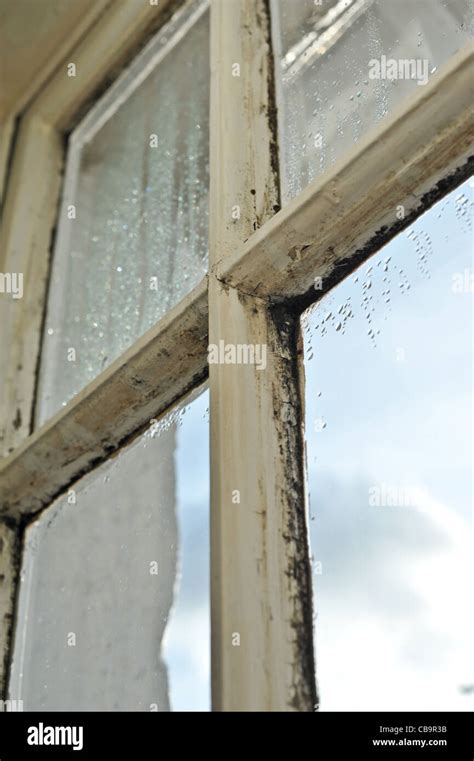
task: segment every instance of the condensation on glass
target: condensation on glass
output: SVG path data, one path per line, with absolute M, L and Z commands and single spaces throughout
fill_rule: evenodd
M 304 315 L 306 394 L 306 422 L 316 618 L 316 660 L 322 710 L 474 710 L 472 559 L 473 351 L 472 299 L 474 290 L 472 221 L 474 186 L 472 179 L 439 202 Z
M 285 195 L 287 199 L 295 197 L 309 182 L 319 175 L 347 151 L 406 97 L 427 83 L 453 54 L 472 39 L 473 23 L 473 7 L 470 0 L 314 0 L 272 0 L 273 29 L 279 102 L 279 119 Z
M 159 421 L 152 421 L 147 432 L 118 455 L 83 478 L 27 528 L 22 565 L 18 615 L 9 688 L 10 699 L 22 700 L 26 711 L 126 711 L 210 710 L 209 527 L 208 432 L 207 391 Z
M 164 27 L 70 136 L 63 200 L 59 214 L 57 242 L 54 253 L 43 346 L 36 422 L 42 424 L 146 331 L 206 276 L 208 257 L 209 111 L 209 20 L 206 2 L 192 2 Z

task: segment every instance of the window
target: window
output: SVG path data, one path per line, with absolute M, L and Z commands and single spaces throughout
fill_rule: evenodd
M 87 475 L 34 521 L 26 530 L 17 634 L 13 653 L 10 691 L 11 699 L 23 702 L 25 710 L 143 710 L 170 711 L 170 706 L 201 711 L 209 706 L 208 485 L 200 473 L 207 471 L 206 395 L 152 423 L 148 431 L 114 458 Z M 198 449 L 190 448 L 190 440 L 201 443 Z M 194 489 L 188 487 L 190 473 Z
M 472 181 L 468 181 L 440 201 L 327 295 L 305 318 L 306 421 L 316 617 L 316 648 L 321 710 L 472 710 L 470 661 L 472 618 L 470 595 L 472 476 L 472 363 L 471 359 L 472 329 L 469 274 L 472 255 Z
M 378 346 L 404 345 L 417 362 L 434 335 L 428 323 L 395 336 L 419 290 L 416 309 L 429 311 L 446 276 L 426 281 L 426 216 L 442 214 L 429 231 L 443 275 L 461 267 L 463 289 L 471 289 L 471 267 L 449 243 L 468 223 L 462 185 L 472 173 L 471 45 L 467 4 L 458 0 L 421 4 L 377 2 L 306 2 L 253 0 L 141 3 L 128 0 L 107 6 L 66 52 L 20 113 L 8 171 L 1 234 L 0 350 L 1 384 L 0 543 L 1 686 L 4 693 L 39 706 L 153 710 L 206 708 L 209 651 L 213 710 L 313 711 L 319 702 L 315 674 L 320 684 L 322 707 L 341 703 L 346 683 L 334 670 L 338 641 L 327 644 L 337 615 L 339 589 L 324 587 L 327 576 L 313 578 L 309 524 L 317 561 L 334 539 L 331 529 L 316 531 L 334 516 L 323 500 L 309 521 L 305 466 L 303 357 L 306 351 L 308 421 L 327 415 L 327 427 L 308 439 L 311 497 L 325 487 L 317 472 L 331 463 L 334 495 L 356 494 L 360 483 L 346 487 L 338 453 L 352 440 L 372 483 L 402 481 L 404 438 L 400 435 L 387 473 L 374 440 L 386 412 L 373 377 L 391 378 L 408 426 L 433 430 L 427 406 L 410 407 L 406 383 L 419 393 L 422 369 L 409 378 Z M 366 432 L 354 427 L 341 443 L 343 398 L 321 414 L 330 393 L 314 397 L 322 379 L 352 394 L 342 353 L 354 351 L 348 334 L 363 320 L 372 323 L 359 343 L 373 375 L 364 400 L 378 418 Z M 331 301 L 356 300 L 360 287 L 363 306 L 351 322 L 349 306 L 323 322 L 313 360 L 299 326 L 301 315 L 316 301 L 315 320 Z M 409 264 L 401 263 L 398 283 L 387 283 L 404 251 L 401 243 L 418 250 L 420 286 L 415 289 Z M 179 427 L 175 412 L 207 383 L 209 390 L 209 458 L 204 396 L 194 400 Z M 100 693 L 84 648 L 95 642 L 100 656 Z M 387 321 L 380 327 L 368 304 L 376 286 Z M 377 513 L 394 524 L 394 542 L 407 532 L 406 517 Z M 443 292 L 450 305 L 449 318 L 460 324 L 462 303 Z M 313 641 L 313 579 L 317 595 L 316 671 Z M 54 627 L 48 614 L 53 592 L 61 601 Z M 442 503 L 446 488 L 438 472 L 433 500 Z M 451 428 L 442 443 L 451 454 L 459 443 Z M 409 460 L 421 482 L 426 475 L 421 457 Z M 207 627 L 206 566 L 210 577 L 210 635 Z M 440 373 L 454 360 L 454 342 L 444 363 L 434 355 Z M 119 675 L 128 684 L 128 695 L 116 696 Z M 352 359 L 360 385 L 367 365 Z M 429 528 L 418 515 L 416 542 Z M 373 288 L 363 284 L 371 265 L 375 270 Z M 468 489 L 461 467 L 458 500 Z M 210 487 L 210 535 L 204 527 Z M 324 448 L 313 470 L 312 446 Z M 443 229 L 443 214 L 452 221 L 452 235 Z M 116 656 L 121 674 L 110 672 Z M 106 632 L 97 645 L 98 626 Z
M 470 40 L 469 24 L 472 18 L 472 7 L 469 0 L 387 0 L 332 0 L 316 4 L 311 0 L 297 0 L 293 3 L 277 0 L 273 7 L 280 62 L 277 69 L 280 89 L 282 118 L 280 122 L 285 183 L 289 197 L 294 197 L 315 177 L 329 167 L 372 127 L 392 112 L 398 103 L 426 83 L 451 56 Z
M 208 245 L 208 215 L 209 21 L 205 3 L 195 3 L 180 12 L 151 42 L 70 135 L 57 243 L 55 249 L 43 346 L 38 401 L 38 423 L 44 422 L 160 318 L 206 276 Z

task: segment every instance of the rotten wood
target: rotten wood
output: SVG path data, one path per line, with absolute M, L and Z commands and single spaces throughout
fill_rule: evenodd
M 206 281 L 203 281 L 126 352 L 92 382 L 55 416 L 31 436 L 9 457 L 0 462 L 0 514 L 16 518 L 32 514 L 45 507 L 76 479 L 102 462 L 133 436 L 205 379 L 207 375 L 206 351 L 207 343 L 207 302 Z
M 235 247 L 233 253 L 217 262 L 217 275 L 222 282 L 243 292 L 276 302 L 302 297 L 298 305 L 300 311 L 321 294 L 314 290 L 315 277 L 321 277 L 325 290 L 333 286 L 361 261 L 403 228 L 448 189 L 448 178 L 459 179 L 469 171 L 468 160 L 473 154 L 474 114 L 474 42 L 461 49 L 440 72 L 405 102 L 319 178 L 315 179 L 303 192 L 249 239 L 243 247 Z M 399 220 L 398 214 L 401 205 L 404 209 L 404 220 Z
M 209 323 L 210 344 L 234 347 L 245 345 L 266 352 L 265 368 L 247 364 L 210 364 L 211 519 L 212 681 L 213 710 L 225 711 L 313 711 L 315 701 L 310 570 L 307 532 L 302 429 L 303 406 L 298 381 L 299 354 L 296 349 L 294 322 L 276 321 L 266 302 L 223 286 L 214 273 L 218 264 L 223 264 L 253 231 L 265 225 L 279 207 L 279 186 L 275 156 L 275 111 L 273 105 L 273 72 L 267 3 L 248 0 L 215 1 L 211 7 L 211 163 Z
M 15 600 L 15 592 L 19 575 L 20 554 L 19 543 L 19 534 L 16 526 L 10 526 L 7 522 L 0 521 L 0 700 L 6 700 L 8 667 L 11 645 L 13 625 L 13 615 Z

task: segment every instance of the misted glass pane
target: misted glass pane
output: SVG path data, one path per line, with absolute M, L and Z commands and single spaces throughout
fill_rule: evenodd
M 472 38 L 473 4 L 467 0 L 272 0 L 272 11 L 280 106 L 279 113 L 282 158 L 286 198 L 293 198 L 312 180 L 320 174 L 379 122 L 402 100 L 426 84 L 449 58 Z
M 322 710 L 474 710 L 472 557 L 473 355 L 472 296 L 473 292 L 472 207 L 474 181 L 469 181 L 434 206 L 304 315 L 307 441 L 316 617 L 316 666 Z
M 207 270 L 208 250 L 209 118 L 209 19 L 203 2 L 195 2 L 166 26 L 72 134 L 69 146 L 63 203 L 59 213 L 58 239 L 55 249 L 42 356 L 37 424 L 44 422 L 200 282 Z
M 116 457 L 79 481 L 67 494 L 57 500 L 27 529 L 22 567 L 18 618 L 9 691 L 12 699 L 23 700 L 25 710 L 161 711 L 210 709 L 209 516 L 208 447 L 208 392 L 159 421 L 151 421 L 148 431 Z

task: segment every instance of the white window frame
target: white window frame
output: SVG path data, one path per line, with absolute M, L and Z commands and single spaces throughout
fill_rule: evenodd
M 0 299 L 0 366 L 6 375 L 0 394 L 1 437 L 5 456 L 0 465 L 0 692 L 3 698 L 11 650 L 12 624 L 19 574 L 21 536 L 26 523 L 53 500 L 209 376 L 211 455 L 211 545 L 212 695 L 214 710 L 313 710 L 316 703 L 312 633 L 312 607 L 304 464 L 304 379 L 299 318 L 302 311 L 470 173 L 474 122 L 472 69 L 474 44 L 465 45 L 430 81 L 402 103 L 350 151 L 281 210 L 273 61 L 267 0 L 211 0 L 211 129 L 210 264 L 208 277 L 44 426 L 33 432 L 36 381 L 52 245 L 60 196 L 65 139 L 99 93 L 176 8 L 176 0 L 160 0 L 159 6 L 117 0 L 66 57 L 76 64 L 77 77 L 68 79 L 63 61 L 22 115 L 7 184 L 0 241 L 0 271 L 26 273 L 23 300 Z M 222 340 L 226 343 L 264 343 L 269 347 L 265 372 L 252 365 L 207 365 L 207 345 Z M 232 503 L 232 492 L 241 491 L 241 505 Z M 314 291 L 315 277 L 322 277 L 323 291 Z M 397 206 L 405 207 L 405 220 L 397 220 Z M 233 633 L 240 633 L 240 648 L 232 646 Z M 240 64 L 240 76 L 231 76 L 234 63 Z M 233 219 L 232 208 L 239 205 L 240 219 Z

